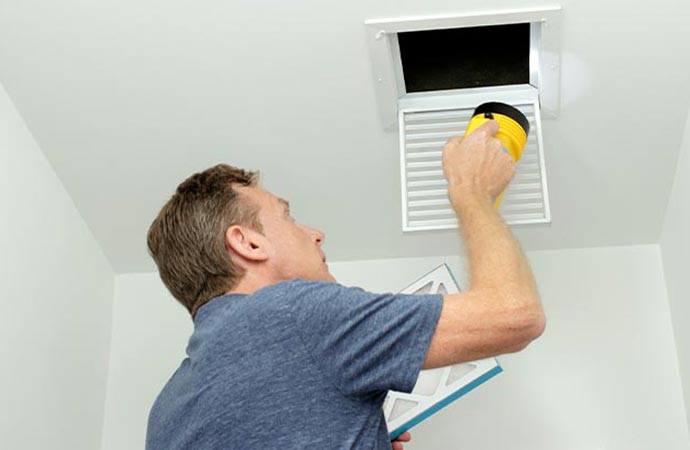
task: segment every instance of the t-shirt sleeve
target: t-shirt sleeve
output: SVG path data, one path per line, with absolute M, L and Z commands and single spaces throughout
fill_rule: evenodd
M 426 295 L 374 294 L 355 287 L 346 287 L 336 283 L 295 280 L 290 285 L 292 310 L 297 332 L 314 362 L 342 393 L 348 396 L 362 396 L 388 390 L 411 392 L 429 348 L 442 308 L 443 298 L 441 294 Z

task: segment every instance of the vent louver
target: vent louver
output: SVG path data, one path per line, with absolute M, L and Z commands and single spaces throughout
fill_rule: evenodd
M 455 214 L 447 196 L 446 183 L 442 170 L 442 149 L 448 138 L 464 134 L 475 107 L 446 107 L 422 108 L 416 107 L 399 109 L 403 224 L 403 231 L 450 229 L 458 226 Z M 499 211 L 508 225 L 516 225 L 550 223 L 551 219 L 549 206 L 541 131 L 541 122 L 538 98 L 520 103 L 511 102 L 529 118 L 531 131 L 522 157 L 516 166 L 516 174 L 508 188 Z

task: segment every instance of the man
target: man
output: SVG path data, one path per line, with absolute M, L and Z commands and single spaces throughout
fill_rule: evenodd
M 388 390 L 411 392 L 420 370 L 484 358 L 520 350 L 544 331 L 544 316 L 531 270 L 516 240 L 493 207 L 492 199 L 502 192 L 514 175 L 514 163 L 494 136 L 499 125 L 491 120 L 466 138 L 451 138 L 443 149 L 443 168 L 451 201 L 457 214 L 469 259 L 471 286 L 465 292 L 448 295 L 380 295 L 338 285 L 329 271 L 322 248 L 324 233 L 293 221 L 288 202 L 258 187 L 255 174 L 222 164 L 188 178 L 165 205 L 149 230 L 148 246 L 166 286 L 191 314 L 195 324 L 185 358 L 159 395 L 149 415 L 146 450 L 289 449 L 401 449 L 409 434 L 390 445 L 381 406 Z

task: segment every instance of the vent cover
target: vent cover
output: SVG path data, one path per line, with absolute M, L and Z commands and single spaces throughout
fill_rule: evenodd
M 475 107 L 435 107 L 423 108 L 415 107 L 407 108 L 401 107 L 399 113 L 402 193 L 403 231 L 435 230 L 457 228 L 457 219 L 447 195 L 447 184 L 442 172 L 442 147 L 451 136 L 463 136 Z M 510 103 L 524 113 L 530 121 L 530 134 L 522 157 L 516 166 L 516 173 L 507 190 L 499 211 L 508 225 L 551 223 L 543 150 L 540 113 L 538 98 Z

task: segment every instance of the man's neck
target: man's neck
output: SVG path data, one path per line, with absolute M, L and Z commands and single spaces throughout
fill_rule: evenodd
M 248 295 L 267 286 L 274 284 L 280 281 L 264 275 L 251 274 L 248 270 L 240 281 L 229 291 L 225 294 L 246 294 Z

